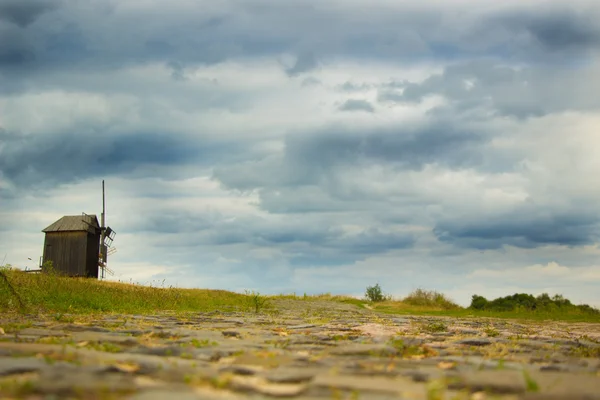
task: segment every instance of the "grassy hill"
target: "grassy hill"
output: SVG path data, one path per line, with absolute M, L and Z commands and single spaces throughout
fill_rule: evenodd
M 378 312 L 393 314 L 411 314 L 465 317 L 486 317 L 600 322 L 600 310 L 586 305 L 576 305 L 559 295 L 551 297 L 545 293 L 537 297 L 525 294 L 517 294 L 494 300 L 489 300 L 482 296 L 474 295 L 470 307 L 461 307 L 442 294 L 435 291 L 417 289 L 404 298 L 398 299 L 383 295 L 378 285 L 368 288 L 364 299 L 326 294 L 311 296 L 282 295 L 266 296 L 254 292 L 238 293 L 221 290 L 193 289 L 182 289 L 170 287 L 157 287 L 115 282 L 100 281 L 95 279 L 61 277 L 54 274 L 33 274 L 6 267 L 0 267 L 0 311 L 25 314 L 42 313 L 59 315 L 68 314 L 120 313 L 127 314 L 149 314 L 167 311 L 180 313 L 204 311 L 246 311 L 259 312 L 273 309 L 269 307 L 270 299 L 285 298 L 297 301 L 327 301 L 348 303 Z

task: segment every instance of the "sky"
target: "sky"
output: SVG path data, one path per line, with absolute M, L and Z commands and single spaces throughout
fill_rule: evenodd
M 41 230 L 64 215 L 98 214 L 102 211 L 101 184 L 105 180 L 107 222 L 116 232 L 109 279 L 156 285 L 278 293 L 364 295 L 366 287 L 378 282 L 385 293 L 400 297 L 417 288 L 436 290 L 465 306 L 474 294 L 492 298 L 518 293 L 561 294 L 575 302 L 600 306 L 600 184 L 600 9 L 596 1 L 488 0 L 288 0 L 284 1 L 132 0 L 0 0 L 0 258 L 19 268 L 36 269 L 45 239 Z

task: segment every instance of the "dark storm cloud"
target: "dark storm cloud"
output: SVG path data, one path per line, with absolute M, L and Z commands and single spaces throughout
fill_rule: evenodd
M 57 7 L 58 1 L 25 0 L 2 0 L 0 3 L 0 20 L 8 21 L 21 27 L 25 27 L 33 23 L 40 15 Z
M 329 8 L 296 2 L 271 4 L 267 7 L 260 1 L 247 2 L 240 6 L 224 2 L 218 6 L 204 7 L 200 4 L 174 2 L 169 4 L 170 13 L 162 13 L 162 3 L 147 4 L 133 8 L 124 3 L 86 2 L 75 8 L 68 2 L 13 1 L 4 3 L 4 20 L 10 20 L 19 31 L 1 32 L 0 37 L 15 36 L 20 40 L 0 41 L 0 68 L 19 64 L 19 69 L 10 70 L 16 76 L 35 71 L 42 73 L 48 68 L 75 69 L 115 69 L 131 64 L 143 64 L 152 62 L 179 63 L 183 65 L 212 64 L 235 58 L 278 56 L 285 53 L 297 56 L 295 64 L 285 69 L 290 76 L 302 74 L 333 58 L 365 59 L 398 62 L 417 62 L 421 60 L 457 60 L 466 58 L 508 55 L 516 61 L 531 60 L 560 48 L 585 50 L 598 45 L 598 26 L 593 13 L 562 13 L 558 11 L 521 10 L 487 16 L 475 21 L 443 23 L 446 10 L 421 7 L 396 8 L 399 12 L 386 12 L 377 8 L 335 7 Z M 521 40 L 519 35 L 526 32 L 535 40 Z M 52 8 L 52 19 L 39 17 Z M 140 21 L 144 21 L 144 29 L 139 29 Z
M 372 104 L 366 100 L 356 99 L 350 99 L 346 101 L 339 107 L 340 111 L 363 111 L 373 113 L 375 110 Z
M 18 187 L 52 187 L 58 184 L 75 182 L 97 176 L 129 174 L 137 168 L 146 165 L 165 166 L 190 164 L 213 164 L 221 152 L 227 153 L 226 145 L 215 141 L 208 143 L 196 143 L 171 133 L 139 132 L 112 135 L 94 129 L 87 132 L 47 135 L 22 135 L 0 130 L 0 171 L 4 177 Z M 160 170 L 156 170 L 154 175 L 160 175 Z
M 589 9 L 582 9 L 576 10 L 563 8 L 527 14 L 510 13 L 498 17 L 497 21 L 516 31 L 516 33 L 525 32 L 529 33 L 537 43 L 545 49 L 555 52 L 589 49 L 600 50 L 600 24 L 598 20 L 600 14 L 597 10 Z
M 524 207 L 508 214 L 487 218 L 483 215 L 475 221 L 467 218 L 439 221 L 433 231 L 439 240 L 452 243 L 460 247 L 482 249 L 498 249 L 506 245 L 524 248 L 533 248 L 546 245 L 581 246 L 596 243 L 599 238 L 599 233 L 598 223 L 600 219 L 597 213 L 583 211 L 537 210 L 532 207 Z

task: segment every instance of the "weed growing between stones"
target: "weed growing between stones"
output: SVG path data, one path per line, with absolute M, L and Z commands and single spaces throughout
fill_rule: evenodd
M 432 333 L 447 332 L 448 328 L 446 324 L 442 322 L 433 322 L 421 327 L 424 332 Z
M 258 292 L 245 290 L 245 294 L 249 299 L 249 307 L 254 310 L 255 313 L 259 313 L 263 308 L 269 307 L 269 299 L 262 295 Z
M 217 342 L 206 339 L 199 340 L 194 338 L 190 341 L 190 345 L 196 348 L 202 348 L 216 346 L 219 344 Z
M 417 359 L 435 356 L 437 355 L 437 352 L 427 346 L 417 345 L 409 345 L 405 344 L 404 339 L 394 338 L 387 343 L 394 348 L 395 348 L 399 356 L 403 358 L 417 358 Z
M 494 328 L 492 325 L 488 326 L 484 329 L 484 333 L 489 337 L 496 337 L 499 335 L 499 331 Z
M 595 347 L 589 346 L 581 345 L 576 347 L 575 347 L 571 350 L 571 354 L 577 357 L 596 358 L 600 358 L 600 346 L 593 346 Z

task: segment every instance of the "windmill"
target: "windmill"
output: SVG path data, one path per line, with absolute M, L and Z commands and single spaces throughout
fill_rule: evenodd
M 114 273 L 107 265 L 107 256 L 113 254 L 118 250 L 112 245 L 116 232 L 105 225 L 105 219 L 106 215 L 105 208 L 105 194 L 104 179 L 102 182 L 102 207 L 101 222 L 100 251 L 98 265 L 101 271 L 101 279 L 105 279 L 105 274 L 114 275 Z

